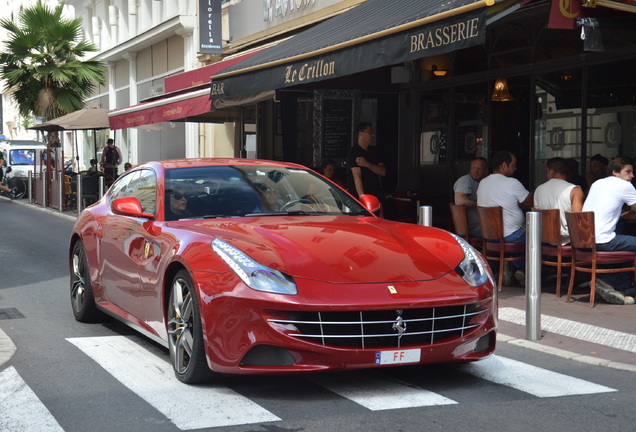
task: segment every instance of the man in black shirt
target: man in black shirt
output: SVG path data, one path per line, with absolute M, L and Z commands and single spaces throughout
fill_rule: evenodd
M 368 194 L 375 195 L 378 199 L 383 200 L 382 186 L 380 177 L 386 176 L 386 168 L 375 148 L 370 144 L 374 141 L 375 133 L 373 127 L 370 123 L 362 122 L 356 128 L 357 143 L 351 147 L 347 155 L 347 190 L 353 195 L 359 198 L 363 194 Z

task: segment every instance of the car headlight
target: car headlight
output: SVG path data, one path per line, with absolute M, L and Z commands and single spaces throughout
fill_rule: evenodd
M 213 249 L 230 267 L 245 284 L 254 290 L 272 293 L 292 295 L 297 294 L 297 287 L 291 278 L 276 270 L 259 263 L 237 248 L 222 240 L 215 238 L 211 245 Z
M 472 246 L 462 238 L 454 234 L 450 233 L 461 247 L 464 253 L 464 257 L 455 270 L 469 285 L 476 287 L 484 284 L 488 280 L 488 275 L 483 258 L 478 254 Z

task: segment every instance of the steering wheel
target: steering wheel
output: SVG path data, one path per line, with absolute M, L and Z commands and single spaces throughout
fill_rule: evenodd
M 281 206 L 280 210 L 282 211 L 286 211 L 293 206 L 297 204 L 304 204 L 311 205 L 316 203 L 307 198 L 299 198 L 301 199 L 296 199 L 288 202 Z

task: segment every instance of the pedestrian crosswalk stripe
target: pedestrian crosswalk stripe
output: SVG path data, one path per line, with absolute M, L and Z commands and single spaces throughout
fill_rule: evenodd
M 626 333 L 569 320 L 541 314 L 541 328 L 546 331 L 564 336 L 573 338 L 630 352 L 636 353 L 636 335 Z M 525 325 L 525 311 L 514 308 L 501 308 L 499 311 L 499 319 L 516 324 Z
M 418 407 L 456 404 L 457 402 L 440 395 L 409 384 L 371 373 L 358 371 L 337 374 L 321 375 L 319 379 L 312 379 L 315 383 L 372 411 Z
M 5 432 L 22 432 L 27 431 L 50 432 L 65 432 L 59 424 L 53 416 L 30 388 L 22 379 L 14 367 L 11 366 L 0 373 L 0 431 Z
M 146 350 L 139 341 L 132 341 L 122 336 L 74 338 L 67 339 L 95 361 L 124 385 L 158 410 L 182 430 L 217 427 L 274 421 L 281 419 L 255 403 L 230 389 L 220 385 L 190 386 L 178 381 L 174 375 L 172 367 L 169 363 Z
M 617 390 L 611 388 L 537 367 L 529 364 L 499 356 L 492 356 L 482 361 L 458 366 L 463 370 L 481 378 L 525 392 L 540 397 L 554 397 L 612 392 Z

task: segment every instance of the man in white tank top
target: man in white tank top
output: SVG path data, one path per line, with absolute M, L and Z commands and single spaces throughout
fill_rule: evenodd
M 580 187 L 566 181 L 568 173 L 568 165 L 565 159 L 559 157 L 555 157 L 547 161 L 546 165 L 548 181 L 538 186 L 535 191 L 534 196 L 534 207 L 541 209 L 559 209 L 560 213 L 562 244 L 565 245 L 569 243 L 569 235 L 567 225 L 565 218 L 565 211 L 571 211 L 578 212 L 582 211 L 584 195 Z

